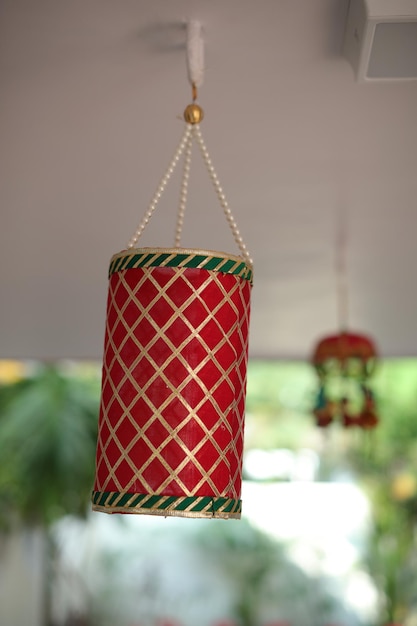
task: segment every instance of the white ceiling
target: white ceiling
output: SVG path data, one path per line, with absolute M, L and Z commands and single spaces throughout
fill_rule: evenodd
M 183 132 L 182 111 L 191 98 L 185 63 L 183 20 L 194 17 L 204 23 L 206 76 L 198 97 L 206 115 L 201 127 L 221 182 L 255 264 L 250 347 L 252 357 L 307 358 L 317 337 L 338 328 L 334 258 L 337 216 L 343 210 L 347 213 L 348 247 L 349 322 L 352 329 L 373 334 L 383 355 L 417 355 L 417 82 L 356 84 L 353 71 L 341 53 L 348 1 L 342 0 L 39 0 L 3 0 L 0 5 L 0 160 L 2 227 L 0 231 L 1 357 L 102 357 L 108 261 L 111 255 L 124 247 L 140 220 Z M 195 152 L 191 174 L 190 196 L 183 245 L 237 252 L 200 159 Z M 140 245 L 172 246 L 179 184 L 177 177 L 170 185 Z

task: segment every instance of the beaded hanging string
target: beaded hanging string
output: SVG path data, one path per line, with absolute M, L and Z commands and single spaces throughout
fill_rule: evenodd
M 127 248 L 134 248 L 150 220 L 163 193 L 183 153 L 184 158 L 175 236 L 175 247 L 180 247 L 183 226 L 188 194 L 188 186 L 190 173 L 193 141 L 197 143 L 209 176 L 235 241 L 243 257 L 249 264 L 254 265 L 241 235 L 212 162 L 199 125 L 205 115 L 202 109 L 196 102 L 197 98 L 197 91 L 203 82 L 204 54 L 201 24 L 197 21 L 192 20 L 187 23 L 187 60 L 188 76 L 192 90 L 192 104 L 188 105 L 183 113 L 186 124 L 182 137 L 171 161 L 156 190 L 147 210 L 134 234 L 127 244 Z

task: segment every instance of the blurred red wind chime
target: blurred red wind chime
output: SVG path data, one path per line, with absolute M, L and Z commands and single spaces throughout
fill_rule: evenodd
M 177 149 L 138 228 L 125 249 L 113 256 L 110 263 L 100 411 L 96 458 L 96 470 L 92 501 L 93 510 L 109 513 L 128 513 L 170 516 L 215 518 L 240 518 L 244 418 L 251 286 L 253 274 L 252 261 L 235 222 L 209 155 L 199 125 L 203 118 L 203 111 L 197 103 L 197 90 L 203 79 L 203 45 L 201 24 L 194 20 L 187 23 L 187 61 L 193 99 L 184 111 L 185 129 Z M 221 206 L 240 252 L 240 256 L 216 251 L 180 247 L 187 196 L 193 141 L 196 141 Z M 174 248 L 139 248 L 135 245 L 149 221 L 182 154 L 184 160 Z
M 338 422 L 345 428 L 357 427 L 366 430 L 374 429 L 379 421 L 376 411 L 374 395 L 369 385 L 369 378 L 373 374 L 377 360 L 377 349 L 373 340 L 365 334 L 348 331 L 348 286 L 346 261 L 347 251 L 347 231 L 345 214 L 342 214 L 339 221 L 339 230 L 336 246 L 336 263 L 337 297 L 339 332 L 322 338 L 315 346 L 311 359 L 319 379 L 319 388 L 313 413 L 318 427 L 327 428 L 334 422 Z

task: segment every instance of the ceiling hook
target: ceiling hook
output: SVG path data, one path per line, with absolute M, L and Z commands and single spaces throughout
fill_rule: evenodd
M 187 51 L 187 64 L 188 78 L 192 88 L 192 97 L 194 103 L 197 98 L 197 89 L 202 85 L 204 77 L 204 43 L 202 33 L 202 24 L 197 20 L 192 19 L 192 20 L 187 21 L 187 43 L 186 47 Z

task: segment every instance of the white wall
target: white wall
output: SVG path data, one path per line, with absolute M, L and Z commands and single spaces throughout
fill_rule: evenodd
M 44 536 L 40 530 L 16 530 L 9 534 L 0 535 L 0 626 L 43 626 L 43 574 Z

